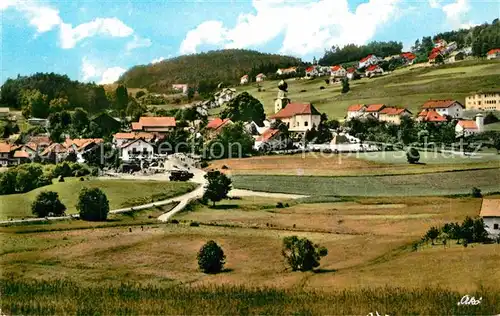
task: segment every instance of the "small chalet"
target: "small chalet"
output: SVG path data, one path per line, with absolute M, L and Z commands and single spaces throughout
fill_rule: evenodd
M 491 49 L 491 50 L 487 52 L 487 59 L 491 60 L 492 59 L 500 59 L 500 48 L 495 48 L 497 49 Z
M 436 63 L 436 59 L 439 57 L 437 56 L 441 56 L 443 59 L 444 61 L 443 53 L 441 48 L 434 48 L 430 53 L 428 59 L 429 63 L 433 64 Z
M 12 161 L 12 164 L 17 165 L 30 162 L 31 160 L 30 154 L 27 152 L 22 150 L 18 150 L 14 152 L 14 153 Z
M 359 61 L 358 69 L 364 68 L 368 67 L 372 65 L 377 65 L 379 62 L 379 58 L 376 56 L 372 54 L 369 55 Z
M 391 123 L 396 125 L 400 125 L 402 117 L 407 116 L 405 117 L 410 117 L 412 113 L 408 110 L 404 108 L 387 107 L 383 109 L 379 112 L 379 114 L 378 119 L 381 121 Z
M 355 78 L 356 74 L 356 69 L 355 67 L 351 67 L 346 70 L 346 75 L 349 80 L 353 80 Z
M 294 132 L 305 132 L 310 129 L 314 126 L 319 126 L 321 119 L 321 114 L 312 104 L 308 103 L 304 104 L 298 103 L 289 103 L 282 109 L 270 117 L 273 121 L 280 120 L 288 126 L 289 131 Z
M 219 118 L 215 118 L 209 122 L 205 128 L 207 132 L 209 138 L 211 138 L 215 136 L 221 132 L 224 127 L 234 123 L 228 118 L 223 119 Z
M 486 231 L 487 231 L 490 238 L 494 238 L 500 236 L 500 199 L 487 199 L 483 199 L 481 208 L 480 215 L 484 222 Z
M 476 115 L 475 120 L 459 120 L 456 126 L 455 127 L 456 136 L 459 137 L 466 137 L 474 134 L 483 132 L 484 130 L 484 116 L 480 113 Z
M 305 73 L 307 78 L 311 78 L 315 77 L 319 74 L 316 68 L 317 67 L 312 66 L 307 68 L 306 67 Z
M 247 75 L 245 75 L 241 77 L 240 80 L 240 84 L 243 85 L 248 83 L 249 81 L 249 76 Z
M 342 66 L 338 65 L 334 66 L 333 65 L 330 69 L 330 76 L 333 78 L 342 78 L 346 77 L 347 73 L 347 72 Z
M 174 117 L 140 117 L 139 122 L 132 122 L 132 131 L 157 132 L 167 132 L 171 131 L 175 128 L 176 122 Z
M 429 122 L 440 123 L 447 122 L 447 119 L 433 109 L 424 109 L 418 114 L 417 121 L 422 122 Z
M 154 145 L 141 138 L 134 140 L 130 142 L 124 143 L 120 148 L 119 146 L 121 160 L 128 162 L 137 159 L 141 160 L 143 159 L 147 159 L 152 157 L 154 153 Z
M 364 104 L 356 104 L 348 107 L 347 112 L 347 120 L 354 118 L 360 117 L 364 114 L 366 107 Z
M 259 150 L 275 150 L 282 149 L 287 146 L 282 137 L 281 132 L 277 129 L 269 128 L 263 132 L 262 135 L 255 137 L 254 149 Z
M 188 84 L 173 84 L 172 86 L 172 90 L 176 91 L 181 92 L 186 95 L 187 95 L 188 89 Z
M 376 65 L 371 65 L 367 67 L 365 72 L 365 76 L 369 78 L 381 75 L 385 72 L 383 70 L 380 66 Z
M 416 58 L 416 55 L 410 52 L 405 52 L 400 55 L 403 59 L 404 60 L 406 65 L 412 65 L 414 62 Z
M 461 118 L 463 114 L 463 111 L 465 108 L 461 103 L 455 100 L 430 100 L 425 102 L 421 109 L 428 110 L 434 110 L 443 116 L 445 115 L 449 116 L 453 118 Z
M 369 113 L 373 115 L 374 117 L 378 119 L 379 117 L 380 111 L 384 109 L 386 106 L 383 104 L 371 104 L 366 107 L 364 111 L 365 113 Z
M 10 164 L 10 160 L 12 153 L 13 149 L 11 144 L 2 142 L 0 144 L 0 167 L 6 167 Z
M 256 78 L 256 82 L 260 82 L 264 81 L 267 77 L 262 73 L 261 73 L 257 75 Z
M 465 57 L 463 52 L 457 52 L 459 51 L 451 53 L 446 59 L 445 62 L 448 63 L 455 63 L 455 62 L 463 60 L 464 58 Z

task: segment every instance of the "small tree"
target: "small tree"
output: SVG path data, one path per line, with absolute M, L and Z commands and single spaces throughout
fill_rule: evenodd
M 412 147 L 410 147 L 408 151 L 406 153 L 408 163 L 413 164 L 417 163 L 419 161 L 420 157 L 420 155 L 417 149 Z
M 439 235 L 439 229 L 433 226 L 427 231 L 426 236 L 425 234 L 426 239 L 431 240 L 432 245 L 434 245 L 434 241 Z
M 471 192 L 471 196 L 475 198 L 481 198 L 482 196 L 481 190 L 479 188 L 475 187 L 473 187 Z
M 349 82 L 347 78 L 343 78 L 342 81 L 342 91 L 340 91 L 344 94 L 350 91 L 350 87 Z
M 98 188 L 83 188 L 80 192 L 77 205 L 76 206 L 80 214 L 80 218 L 85 220 L 92 221 L 97 221 L 106 220 L 109 209 L 109 202 L 104 192 Z
M 64 204 L 60 201 L 57 192 L 49 191 L 43 191 L 37 196 L 35 200 L 32 204 L 32 213 L 39 217 L 45 217 L 49 215 L 59 216 L 65 213 L 66 208 Z
M 214 241 L 210 240 L 204 245 L 200 249 L 197 256 L 199 268 L 205 273 L 217 273 L 221 271 L 225 262 L 225 256 L 222 248 Z
M 231 189 L 231 185 L 232 181 L 224 174 L 219 171 L 209 171 L 205 176 L 208 182 L 204 196 L 205 199 L 212 201 L 214 206 L 216 202 L 218 202 L 226 198 L 228 193 Z
M 299 239 L 297 236 L 284 237 L 283 242 L 282 255 L 284 256 L 286 261 L 293 271 L 309 271 L 319 266 L 321 257 L 326 256 L 328 252 L 327 249 L 311 242 L 311 241 L 306 238 Z

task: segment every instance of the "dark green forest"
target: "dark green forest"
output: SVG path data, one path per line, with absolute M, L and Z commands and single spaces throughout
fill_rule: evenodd
M 326 51 L 323 57 L 318 60 L 319 64 L 324 66 L 356 62 L 370 54 L 374 54 L 378 57 L 384 57 L 402 53 L 403 43 L 394 41 L 386 42 L 379 42 L 375 41 L 364 45 L 358 46 L 354 44 L 349 44 L 341 48 L 338 46 L 333 46 L 330 51 Z
M 135 66 L 122 75 L 119 82 L 131 88 L 146 88 L 150 91 L 155 92 L 166 92 L 171 90 L 171 85 L 175 83 L 186 83 L 197 86 L 201 83 L 204 85 L 216 85 L 222 82 L 229 84 L 234 84 L 239 82 L 240 77 L 245 74 L 249 74 L 253 75 L 257 72 L 262 72 L 266 74 L 275 73 L 278 68 L 282 68 L 302 65 L 302 61 L 298 58 L 273 54 L 268 54 L 250 50 L 236 49 L 228 49 L 196 54 L 181 56 L 163 61 L 155 64 L 143 65 Z

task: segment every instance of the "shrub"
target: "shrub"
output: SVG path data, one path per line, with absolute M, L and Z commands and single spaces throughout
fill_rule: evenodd
M 98 188 L 83 188 L 80 192 L 77 205 L 76 207 L 80 214 L 80 218 L 85 220 L 94 221 L 106 220 L 109 209 L 109 202 L 104 192 Z
M 217 273 L 222 270 L 225 263 L 225 256 L 222 248 L 214 241 L 210 240 L 204 245 L 202 247 L 199 251 L 197 256 L 199 268 L 205 273 Z
M 173 219 L 169 221 L 170 223 L 175 224 L 179 224 L 179 221 L 177 219 Z
M 475 198 L 481 198 L 482 196 L 481 190 L 479 188 L 475 187 L 473 187 L 471 191 L 471 196 Z
M 57 216 L 63 215 L 66 209 L 64 204 L 60 202 L 57 192 L 49 191 L 43 191 L 37 196 L 35 200 L 32 204 L 32 213 L 39 217 L 45 217 L 50 215 Z
M 200 168 L 205 168 L 209 166 L 208 162 L 206 161 L 202 161 L 200 165 L 202 167 Z
M 434 245 L 434 241 L 439 235 L 439 229 L 433 226 L 427 232 L 425 236 L 425 237 L 427 240 L 431 240 L 432 245 Z
M 190 225 L 192 227 L 199 227 L 200 224 L 197 222 L 191 222 Z
M 282 255 L 284 256 L 286 261 L 293 271 L 309 271 L 319 266 L 321 257 L 326 256 L 328 252 L 327 249 L 311 242 L 311 241 L 306 238 L 299 239 L 297 236 L 284 237 L 283 242 Z
M 58 182 L 65 182 L 64 176 L 61 175 L 60 177 L 59 175 Z
M 282 202 L 277 202 L 276 207 L 277 208 L 284 208 L 284 206 Z
M 323 90 L 326 88 L 324 86 L 319 86 L 321 87 L 318 89 Z
M 420 157 L 420 155 L 417 149 L 412 147 L 410 147 L 406 153 L 408 163 L 413 164 L 417 163 L 419 161 Z

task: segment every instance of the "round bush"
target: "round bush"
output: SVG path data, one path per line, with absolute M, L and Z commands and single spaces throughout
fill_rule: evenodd
M 109 202 L 104 192 L 98 188 L 83 188 L 80 192 L 77 205 L 77 210 L 79 211 L 81 219 L 91 221 L 99 221 L 106 220 L 109 209 Z
M 32 204 L 32 213 L 39 217 L 45 217 L 50 215 L 55 216 L 59 216 L 65 213 L 66 208 L 64 204 L 60 202 L 57 192 L 49 191 L 43 191 L 37 196 L 35 201 Z
M 225 256 L 223 250 L 215 241 L 211 240 L 206 243 L 206 244 L 202 246 L 197 256 L 199 268 L 205 273 L 217 273 L 222 270 L 225 263 Z

